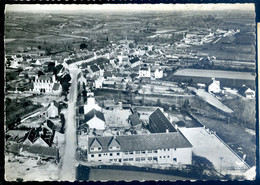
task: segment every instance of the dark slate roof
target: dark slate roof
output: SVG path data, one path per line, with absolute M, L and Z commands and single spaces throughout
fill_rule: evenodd
M 112 77 L 112 75 L 111 71 L 105 71 L 103 76 L 106 77 Z
M 132 126 L 135 126 L 141 124 L 141 122 L 138 115 L 136 114 L 132 114 L 130 115 L 129 116 L 130 122 Z
M 238 93 L 242 95 L 245 95 L 245 92 L 249 89 L 245 84 L 243 87 L 238 90 Z
M 149 119 L 149 123 L 148 128 L 150 132 L 155 133 L 164 133 L 168 129 L 169 132 L 176 132 L 176 130 L 170 122 L 159 108 L 158 108 L 150 115 Z
M 96 116 L 98 118 L 104 121 L 105 121 L 104 114 L 101 112 L 95 109 L 92 109 L 91 111 L 86 114 L 85 115 L 85 122 L 87 122 L 92 119 L 92 118 Z
M 59 89 L 60 85 L 59 83 L 54 83 L 53 90 L 57 91 Z
M 99 70 L 98 66 L 94 65 L 91 65 L 90 67 L 93 72 L 99 71 Z
M 52 82 L 52 76 L 50 75 L 42 75 L 37 79 L 43 81 L 44 80 L 45 81 L 50 80 L 48 81 Z
M 172 132 L 170 133 L 157 133 L 141 135 L 126 135 L 116 136 L 116 139 L 112 136 L 101 137 L 89 137 L 88 142 L 88 147 L 90 147 L 92 142 L 96 139 L 101 145 L 102 147 L 102 152 L 111 152 L 111 150 L 109 150 L 109 146 L 112 140 L 115 139 L 118 143 L 120 145 L 120 149 L 116 151 L 124 151 L 122 152 L 130 151 L 151 150 L 161 149 L 178 148 L 191 148 L 192 146 L 190 142 L 179 132 Z M 89 149 L 90 153 L 94 153 L 96 152 L 92 152 Z

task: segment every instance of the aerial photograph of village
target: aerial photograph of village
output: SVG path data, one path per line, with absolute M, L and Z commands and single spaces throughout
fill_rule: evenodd
M 194 4 L 126 5 L 35 5 L 18 4 L 5 6 L 4 39 L 5 51 L 5 181 L 68 181 L 147 180 L 254 180 L 256 173 L 256 58 L 255 9 L 254 4 L 210 4 L 198 5 Z

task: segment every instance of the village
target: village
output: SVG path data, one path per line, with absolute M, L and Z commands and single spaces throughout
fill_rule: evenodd
M 142 43 L 129 39 L 127 31 L 123 32 L 124 38 L 120 40 L 110 40 L 108 45 L 100 49 L 87 50 L 86 42 L 79 44 L 79 48 L 73 48 L 74 52 L 69 54 L 60 53 L 54 54 L 47 53 L 40 47 L 27 46 L 5 56 L 6 74 L 6 102 L 9 106 L 6 110 L 6 168 L 11 180 L 34 180 L 32 169 L 37 169 L 41 180 L 78 180 L 78 166 L 82 165 L 94 168 L 101 165 L 147 167 L 154 169 L 188 170 L 196 169 L 200 159 L 205 168 L 199 173 L 207 178 L 230 179 L 242 179 L 251 178 L 252 171 L 255 167 L 255 146 L 244 141 L 240 143 L 235 143 L 237 133 L 246 135 L 250 139 L 255 137 L 255 109 L 250 105 L 255 105 L 255 75 L 252 71 L 256 65 L 249 63 L 244 63 L 240 65 L 240 61 L 230 61 L 230 71 L 221 69 L 223 59 L 198 51 L 191 51 L 192 47 L 220 43 L 227 39 L 234 38 L 240 33 L 239 29 L 226 30 L 219 28 L 214 30 L 210 29 L 176 31 L 174 35 L 181 35 L 182 39 L 174 44 L 146 42 Z M 172 30 L 155 31 L 149 38 L 168 38 Z M 242 110 L 238 107 L 242 104 L 248 107 Z M 15 170 L 19 164 L 25 165 L 19 170 Z M 14 169 L 15 173 L 11 174 Z

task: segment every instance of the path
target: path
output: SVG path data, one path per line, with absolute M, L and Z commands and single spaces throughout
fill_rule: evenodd
M 66 129 L 65 144 L 64 155 L 62 161 L 62 163 L 61 180 L 66 181 L 75 181 L 76 179 L 76 162 L 75 158 L 76 148 L 76 117 L 75 119 L 76 112 L 76 108 L 77 88 L 77 80 L 76 76 L 78 71 L 76 70 L 70 71 L 70 72 L 72 79 L 72 81 L 69 94 L 68 111 L 66 122 Z

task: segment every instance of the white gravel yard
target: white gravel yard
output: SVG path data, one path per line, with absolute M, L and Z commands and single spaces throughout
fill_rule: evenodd
M 51 162 L 45 162 L 45 160 L 42 164 L 36 163 L 40 160 L 29 157 L 16 156 L 16 157 L 12 154 L 7 154 L 6 152 L 5 157 L 5 180 L 8 181 L 16 181 L 18 177 L 19 178 L 23 179 L 23 181 L 51 181 L 58 180 L 59 176 L 59 172 L 58 165 L 55 164 Z
M 180 128 L 180 130 L 193 146 L 193 151 L 195 155 L 201 156 L 206 158 L 213 163 L 214 166 L 217 171 L 220 171 L 220 168 L 222 168 L 222 174 L 225 174 L 234 172 L 234 170 L 239 171 L 239 169 L 247 169 L 244 163 L 230 150 L 213 134 L 208 133 L 204 128 Z M 221 162 L 221 157 L 223 158 Z
M 123 127 L 127 128 L 131 126 L 128 122 L 128 118 L 131 113 L 130 110 L 122 110 L 118 108 L 117 108 L 113 110 L 103 110 L 104 115 L 106 122 L 107 125 L 111 127 Z

